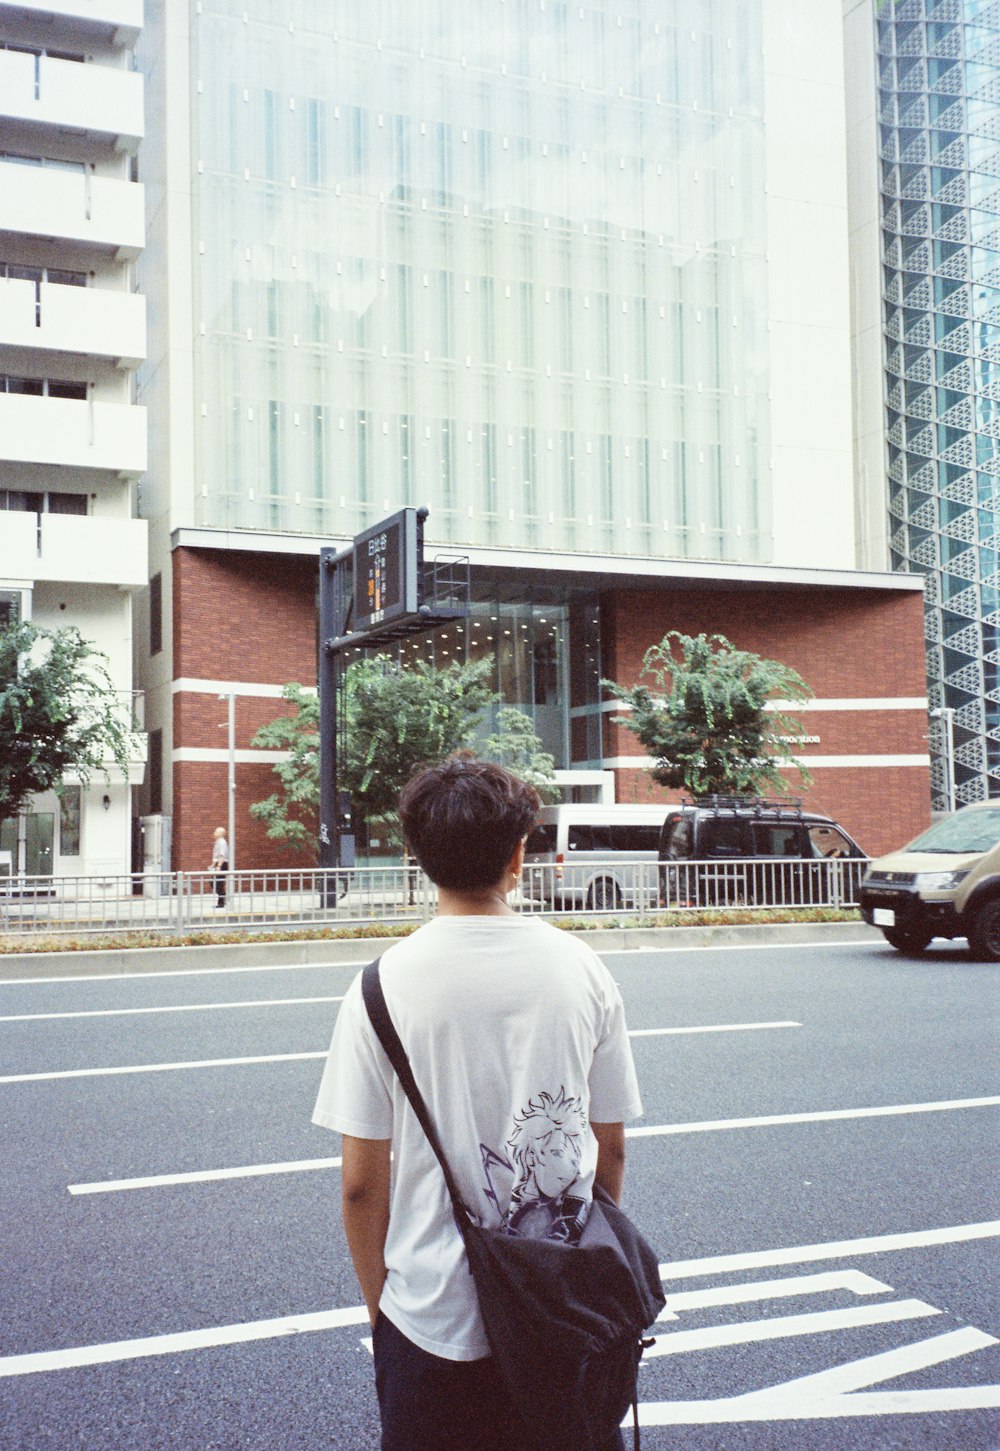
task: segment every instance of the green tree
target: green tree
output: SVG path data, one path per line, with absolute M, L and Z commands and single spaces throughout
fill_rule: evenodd
M 338 761 L 338 789 L 349 792 L 355 814 L 366 819 L 381 819 L 397 825 L 399 792 L 417 765 L 437 761 L 470 742 L 488 707 L 498 698 L 490 687 L 494 666 L 491 658 L 436 669 L 421 660 L 403 669 L 385 655 L 350 664 L 345 680 L 346 758 Z M 319 705 L 317 697 L 296 683 L 285 686 L 282 696 L 297 709 L 295 715 L 278 717 L 254 734 L 254 747 L 288 752 L 288 758 L 274 766 L 281 788 L 265 800 L 252 804 L 251 814 L 265 823 L 270 838 L 298 848 L 313 848 L 317 837 L 319 794 Z
M 764 709 L 769 701 L 793 702 L 810 698 L 814 693 L 793 668 L 736 647 L 722 635 L 689 636 L 673 630 L 645 653 L 641 675 L 652 683 L 624 687 L 607 679 L 601 683 L 615 698 L 631 705 L 631 714 L 614 719 L 636 734 L 654 761 L 650 773 L 660 785 L 685 788 L 695 796 L 718 794 L 736 795 L 787 788 L 778 765 L 793 765 L 807 784 L 811 775 L 794 757 L 795 747 L 805 733 L 800 722 L 782 709 Z
M 0 630 L 0 820 L 16 816 L 35 794 L 59 787 L 64 776 L 72 772 L 85 788 L 98 770 L 107 774 L 107 762 L 114 761 L 127 773 L 132 743 L 132 720 L 113 682 L 106 657 L 73 626 L 51 631 L 28 621 Z
M 498 711 L 495 732 L 485 740 L 478 754 L 503 766 L 534 786 L 543 802 L 554 802 L 561 799 L 561 793 L 555 779 L 555 762 L 551 754 L 545 751 L 529 717 L 517 707 L 505 706 Z

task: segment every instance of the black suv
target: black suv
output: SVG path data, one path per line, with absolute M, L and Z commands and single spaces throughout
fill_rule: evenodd
M 731 905 L 856 905 L 867 856 L 831 817 L 803 811 L 799 801 L 720 796 L 685 802 L 670 810 L 662 827 L 659 844 L 659 890 L 661 907 Z

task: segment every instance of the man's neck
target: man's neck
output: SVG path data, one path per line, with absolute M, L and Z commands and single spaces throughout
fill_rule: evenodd
M 496 888 L 475 892 L 459 892 L 444 888 L 438 888 L 437 916 L 511 916 L 516 915 L 508 904 L 505 896 Z

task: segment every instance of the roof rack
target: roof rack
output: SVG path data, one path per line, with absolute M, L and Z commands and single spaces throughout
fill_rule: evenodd
M 779 796 L 768 798 L 757 796 L 732 796 L 714 794 L 687 800 L 682 798 L 680 805 L 702 808 L 710 808 L 715 816 L 722 812 L 739 810 L 752 812 L 758 818 L 770 813 L 793 813 L 802 816 L 802 799 L 789 796 Z

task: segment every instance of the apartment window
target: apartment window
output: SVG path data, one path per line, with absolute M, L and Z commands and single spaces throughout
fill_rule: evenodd
M 159 653 L 162 649 L 162 573 L 157 573 L 150 579 L 150 611 L 149 616 L 150 650 L 151 656 Z
M 71 785 L 63 787 L 59 804 L 59 849 L 62 857 L 74 857 L 80 855 L 81 824 L 81 805 L 82 791 L 80 785 Z
M 82 176 L 85 172 L 85 162 L 48 157 L 29 156 L 8 152 L 0 152 L 0 160 L 13 164 L 39 167 L 47 169 L 70 172 Z
M 0 489 L 0 510 L 85 516 L 88 511 L 88 498 L 86 494 L 80 494 L 51 491 L 29 491 Z
M 162 813 L 163 738 L 162 728 L 149 731 L 148 742 L 147 779 L 149 784 L 149 811 L 153 816 Z
M 5 393 L 32 396 L 45 396 L 54 398 L 86 400 L 88 385 L 84 382 L 42 378 L 29 378 L 3 374 L 0 378 L 0 393 Z
M 0 629 L 10 629 L 17 625 L 22 617 L 22 592 L 18 590 L 4 589 L 0 588 Z

